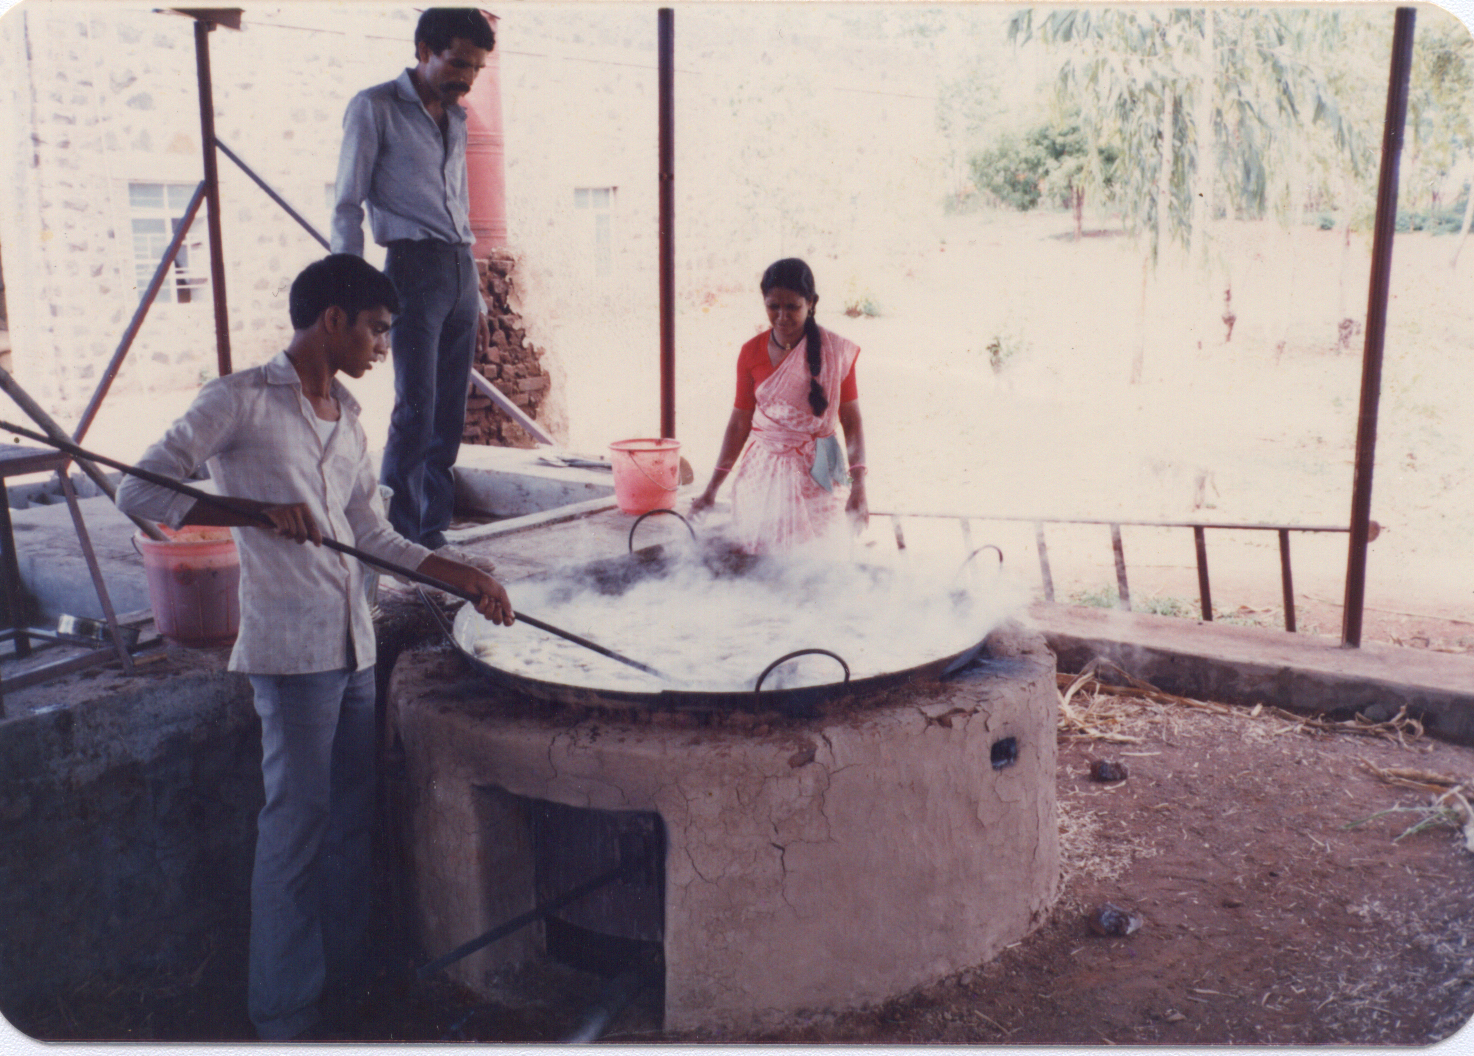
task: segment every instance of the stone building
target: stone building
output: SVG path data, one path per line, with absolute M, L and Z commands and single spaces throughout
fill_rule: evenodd
M 0 240 L 4 250 L 14 374 L 60 422 L 74 422 L 92 394 L 199 179 L 202 167 L 192 19 L 140 3 L 25 0 L 0 15 Z M 683 307 L 714 290 L 748 290 L 767 261 L 784 254 L 842 255 L 868 222 L 936 212 L 940 159 L 923 52 L 910 46 L 898 61 L 881 21 L 857 38 L 827 35 L 846 19 L 830 12 L 778 19 L 744 6 L 700 5 L 677 18 L 677 291 Z M 611 371 L 655 409 L 658 341 L 656 7 L 518 3 L 498 22 L 509 254 L 516 268 L 512 308 L 552 376 L 552 386 L 531 384 L 555 433 L 580 401 L 579 387 L 607 387 Z M 210 33 L 217 137 L 326 234 L 344 105 L 361 88 L 389 79 L 411 61 L 415 7 L 385 4 L 300 3 L 245 6 L 240 29 Z M 225 157 L 220 158 L 221 213 L 233 364 L 242 368 L 269 358 L 287 337 L 285 291 L 294 274 L 323 250 Z M 110 401 L 197 385 L 216 371 L 207 242 L 201 217 L 115 384 Z M 787 141 L 785 127 L 815 99 L 820 119 L 800 142 Z

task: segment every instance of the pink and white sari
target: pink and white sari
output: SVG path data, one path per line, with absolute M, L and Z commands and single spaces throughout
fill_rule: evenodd
M 821 367 L 818 379 L 829 402 L 823 416 L 814 416 L 809 401 L 810 376 L 803 340 L 785 356 L 773 373 L 755 389 L 756 405 L 749 442 L 732 480 L 733 528 L 737 545 L 749 553 L 787 552 L 841 529 L 848 487 L 837 484 L 829 491 L 812 476 L 817 442 L 836 433 L 841 383 L 860 353 L 857 344 L 821 327 Z

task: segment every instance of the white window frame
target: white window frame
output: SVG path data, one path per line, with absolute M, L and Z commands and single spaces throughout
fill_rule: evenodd
M 590 187 L 574 187 L 574 207 L 576 212 L 588 216 L 589 242 L 591 253 L 592 274 L 597 278 L 610 278 L 613 273 L 613 224 L 618 188 L 614 186 Z
M 164 180 L 129 180 L 128 185 L 128 207 L 133 246 L 132 256 L 136 284 L 140 297 L 151 280 L 186 211 L 198 185 Z M 210 263 L 205 214 L 208 207 L 203 202 L 170 270 L 170 276 L 161 286 L 155 302 L 185 306 L 210 302 Z

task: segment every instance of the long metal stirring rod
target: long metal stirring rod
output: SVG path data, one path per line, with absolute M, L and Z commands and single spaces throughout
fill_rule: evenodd
M 255 520 L 264 527 L 275 527 L 268 516 L 236 505 L 229 497 L 214 495 L 159 474 L 87 451 L 77 445 L 0 420 L 0 429 L 55 447 L 77 458 L 105 465 L 152 483 Z M 322 545 L 400 577 L 423 584 L 475 603 L 478 597 L 430 575 L 381 559 L 350 545 L 324 537 Z M 617 661 L 663 679 L 668 677 L 656 669 L 582 637 L 518 611 L 516 617 L 532 626 Z

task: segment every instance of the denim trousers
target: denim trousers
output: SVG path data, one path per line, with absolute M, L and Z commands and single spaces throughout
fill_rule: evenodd
M 469 247 L 432 240 L 392 242 L 388 248 L 385 271 L 393 283 L 401 303 L 390 332 L 395 383 L 395 399 L 381 470 L 381 483 L 394 490 L 387 516 L 397 531 L 415 543 L 450 526 L 455 496 L 452 473 L 464 427 L 469 380 L 482 304 L 477 269 Z
M 372 888 L 372 827 L 375 790 L 375 671 L 371 668 L 356 672 L 347 669 L 299 675 L 251 675 L 256 710 L 261 719 L 265 802 L 258 818 L 258 834 L 252 884 L 247 1008 L 262 1040 L 286 1040 L 313 1025 L 320 1016 L 318 1002 L 326 986 L 338 984 L 362 961 Z

